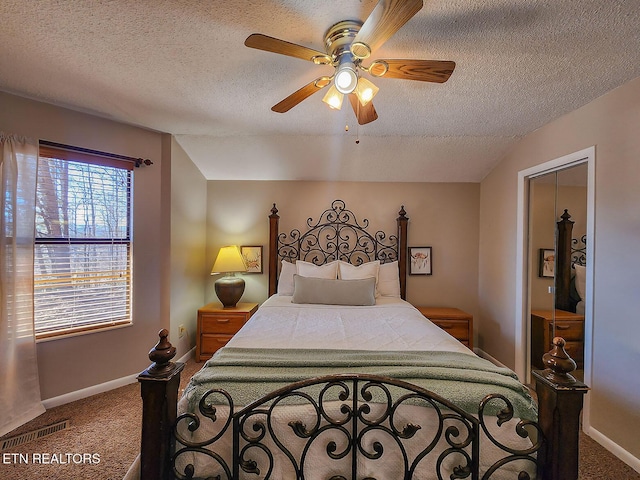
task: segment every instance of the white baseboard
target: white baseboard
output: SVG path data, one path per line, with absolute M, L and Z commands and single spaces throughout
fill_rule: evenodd
M 179 359 L 176 361 L 182 363 L 186 363 L 187 361 L 195 356 L 195 347 L 194 347 L 191 349 L 184 355 Z
M 86 398 L 90 396 L 102 393 L 131 384 L 136 382 L 139 372 L 128 376 L 123 377 L 68 393 L 47 399 L 42 401 L 43 406 L 48 409 Z M 176 361 L 186 363 L 189 359 L 193 357 L 195 350 L 195 346 L 183 356 Z
M 591 437 L 591 438 L 632 468 L 636 471 L 640 473 L 640 459 L 636 457 L 597 430 L 592 427 L 588 427 L 584 433 Z
M 42 403 L 47 410 L 51 408 L 66 404 L 75 401 L 83 399 L 90 396 L 102 393 L 131 384 L 136 382 L 139 374 L 133 374 L 128 376 L 116 379 L 100 384 L 85 388 L 41 401 Z

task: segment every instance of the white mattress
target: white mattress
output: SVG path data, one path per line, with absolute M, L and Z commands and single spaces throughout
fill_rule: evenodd
M 247 348 L 286 348 L 358 350 L 391 351 L 446 351 L 459 352 L 474 355 L 469 349 L 423 316 L 414 306 L 398 298 L 386 297 L 378 298 L 375 306 L 341 306 L 309 304 L 293 304 L 290 296 L 273 295 L 265 302 L 238 333 L 226 345 L 230 347 Z

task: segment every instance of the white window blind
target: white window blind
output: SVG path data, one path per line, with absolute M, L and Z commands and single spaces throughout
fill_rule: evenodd
M 41 146 L 38 170 L 34 280 L 34 319 L 36 336 L 41 338 L 131 323 L 132 250 L 131 226 L 132 171 L 129 163 L 115 161 L 109 158 Z

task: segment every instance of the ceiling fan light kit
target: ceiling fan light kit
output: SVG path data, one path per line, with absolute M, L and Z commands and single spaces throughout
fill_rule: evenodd
M 348 94 L 354 91 L 358 82 L 358 76 L 354 62 L 349 57 L 351 56 L 344 54 L 342 57 L 334 78 L 334 83 L 338 91 L 343 94 Z
M 365 106 L 372 100 L 379 90 L 377 86 L 367 79 L 363 77 L 359 78 L 354 94 L 355 93 L 358 98 L 361 105 Z
M 335 85 L 332 85 L 323 98 L 322 101 L 328 105 L 332 109 L 340 110 L 342 106 L 344 95 L 339 91 Z
M 361 63 L 366 59 L 419 11 L 423 5 L 423 0 L 380 0 L 364 23 L 353 20 L 347 20 L 336 23 L 327 30 L 324 38 L 325 52 L 320 51 L 261 34 L 252 34 L 245 41 L 246 46 L 311 61 L 318 65 L 332 65 L 335 69 L 333 76 L 322 76 L 301 88 L 271 108 L 275 112 L 284 113 L 321 89 L 331 85 L 322 101 L 334 109 L 340 109 L 347 94 L 359 124 L 369 123 L 379 118 L 371 101 L 380 89 L 362 76 L 361 71 L 378 78 L 382 77 L 440 83 L 446 82 L 456 66 L 453 61 L 425 60 L 376 59 L 367 67 Z

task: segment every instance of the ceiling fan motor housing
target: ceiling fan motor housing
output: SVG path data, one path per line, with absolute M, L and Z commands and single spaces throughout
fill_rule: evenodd
M 360 30 L 363 22 L 350 20 L 346 20 L 337 23 L 330 27 L 325 35 L 325 47 L 328 54 L 333 58 L 336 63 L 340 63 L 340 57 L 347 53 L 351 55 L 350 47 L 354 39 Z
M 330 27 L 325 35 L 325 45 L 327 53 L 333 59 L 336 70 L 334 82 L 337 90 L 343 94 L 348 94 L 353 92 L 357 86 L 358 78 L 357 67 L 360 62 L 351 52 L 351 46 L 362 25 L 359 21 L 346 20 L 337 23 Z

